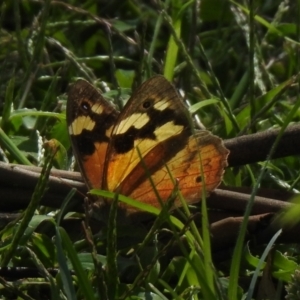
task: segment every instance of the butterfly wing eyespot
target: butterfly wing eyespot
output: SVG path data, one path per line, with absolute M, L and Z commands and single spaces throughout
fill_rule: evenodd
M 80 108 L 85 115 L 86 113 L 86 115 L 90 113 L 90 108 L 91 110 L 89 103 L 85 101 L 82 101 L 80 105 Z
M 142 105 L 145 110 L 149 109 L 151 107 L 152 103 L 152 101 L 151 100 L 147 100 L 145 101 L 144 101 Z
M 202 181 L 202 176 L 200 175 L 196 177 L 195 182 L 197 183 L 201 183 Z

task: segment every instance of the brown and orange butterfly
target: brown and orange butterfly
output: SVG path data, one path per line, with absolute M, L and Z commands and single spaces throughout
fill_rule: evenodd
M 161 206 L 156 193 L 158 192 L 160 199 L 165 203 L 174 190 L 174 178 L 178 187 L 188 204 L 201 200 L 204 181 L 206 193 L 210 192 L 220 184 L 229 152 L 224 146 L 222 140 L 205 130 L 192 130 L 188 110 L 172 85 L 162 76 L 157 75 L 151 78 L 142 84 L 134 93 L 120 113 L 91 85 L 83 80 L 79 80 L 70 87 L 67 108 L 67 122 L 74 152 L 84 178 L 88 187 L 118 192 L 131 198 L 157 207 Z M 135 212 L 135 208 L 121 204 L 128 214 Z M 101 205 L 104 200 L 98 199 L 96 204 Z M 149 173 L 155 186 L 156 192 L 149 178 Z M 179 205 L 180 201 L 175 201 L 175 206 Z

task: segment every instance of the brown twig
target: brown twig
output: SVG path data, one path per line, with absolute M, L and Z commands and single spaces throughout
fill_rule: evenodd
M 16 165 L 11 165 L 0 162 L 0 210 L 3 212 L 15 211 L 27 207 L 32 194 L 40 175 L 41 168 L 35 167 L 27 167 Z M 75 196 L 75 200 L 82 200 L 87 191 L 85 184 L 83 183 L 79 173 L 54 170 L 50 173 L 53 175 L 49 177 L 48 190 L 42 200 L 42 204 L 50 207 L 59 208 L 67 195 L 72 188 L 76 188 L 82 195 L 79 194 Z M 73 178 L 71 180 L 67 178 Z
M 240 193 L 232 191 L 229 191 L 218 189 L 211 193 L 210 197 L 207 199 L 209 207 L 214 208 L 229 210 L 237 212 L 244 212 L 250 198 L 249 194 Z M 266 213 L 277 212 L 281 210 L 290 206 L 291 204 L 287 202 L 281 201 L 274 199 L 257 196 L 256 195 L 252 211 L 252 215 Z
M 225 145 L 231 152 L 228 159 L 229 166 L 238 166 L 257 162 L 261 161 L 265 161 L 275 140 L 279 133 L 279 129 L 274 129 L 261 132 L 257 133 L 234 138 L 229 140 L 225 140 L 224 143 Z M 272 158 L 272 159 L 284 157 L 294 155 L 299 155 L 300 151 L 300 124 L 289 126 L 284 133 Z

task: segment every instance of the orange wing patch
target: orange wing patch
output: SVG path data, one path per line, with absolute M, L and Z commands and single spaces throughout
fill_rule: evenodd
M 106 143 L 95 143 L 94 146 L 94 150 L 95 150 L 92 154 L 88 155 L 85 156 L 85 157 L 80 163 L 81 172 L 84 174 L 84 178 L 86 179 L 87 185 L 91 188 L 101 189 L 102 187 L 103 174 L 104 164 L 104 159 L 106 155 L 108 144 Z
M 170 138 L 180 137 L 180 135 L 184 129 L 184 127 L 180 125 L 176 125 L 171 123 L 167 123 L 153 132 L 158 137 L 154 140 L 152 139 L 136 139 L 132 150 L 126 153 L 116 154 L 112 157 L 109 161 L 107 172 L 108 184 L 107 188 L 110 190 L 115 190 L 123 183 L 126 179 L 141 162 L 140 156 L 145 157 L 157 146 Z M 148 165 L 152 167 L 155 163 L 155 159 L 153 156 L 152 160 L 148 160 Z M 160 163 L 162 160 L 162 153 L 157 153 Z M 139 149 L 140 153 L 138 153 L 137 148 Z M 172 128 L 169 131 L 168 127 Z
M 189 204 L 200 201 L 202 197 L 202 192 L 205 184 L 206 196 L 220 184 L 224 170 L 227 165 L 227 159 L 229 152 L 223 145 L 222 140 L 207 131 L 203 130 L 196 133 L 196 135 L 190 137 L 184 149 L 180 151 L 172 158 L 167 163 L 168 169 L 164 166 L 151 175 L 152 180 L 159 195 L 163 202 L 167 201 L 175 187 L 173 180 L 176 180 L 178 188 L 185 199 Z M 132 198 L 157 207 L 161 206 L 154 191 L 149 178 L 148 178 L 136 187 L 134 181 L 131 182 L 134 188 L 129 194 L 124 185 L 120 192 L 129 195 Z M 179 198 L 175 202 L 175 206 L 181 206 Z M 125 207 L 132 212 L 136 210 L 131 207 Z

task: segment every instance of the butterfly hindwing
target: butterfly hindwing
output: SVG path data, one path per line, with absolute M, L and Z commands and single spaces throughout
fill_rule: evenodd
M 79 80 L 71 86 L 68 94 L 67 119 L 68 128 L 75 156 L 85 180 L 89 188 L 102 188 L 103 170 L 108 146 L 111 136 L 111 132 L 119 114 L 111 103 L 105 100 L 97 90 L 87 82 L 83 80 Z
M 190 204 L 199 201 L 202 197 L 203 190 L 205 187 L 206 194 L 215 189 L 221 182 L 224 169 L 227 165 L 228 150 L 224 147 L 221 139 L 213 135 L 209 132 L 205 130 L 201 130 L 190 136 L 185 147 L 174 155 L 166 164 L 151 175 L 152 180 L 155 184 L 155 188 L 163 202 L 168 199 L 176 187 L 181 193 L 185 200 Z M 160 203 L 157 198 L 150 180 L 144 180 L 138 187 L 131 191 L 130 197 L 138 200 L 143 198 L 143 201 L 156 207 L 160 207 Z M 175 203 L 175 206 L 181 206 L 178 198 Z

